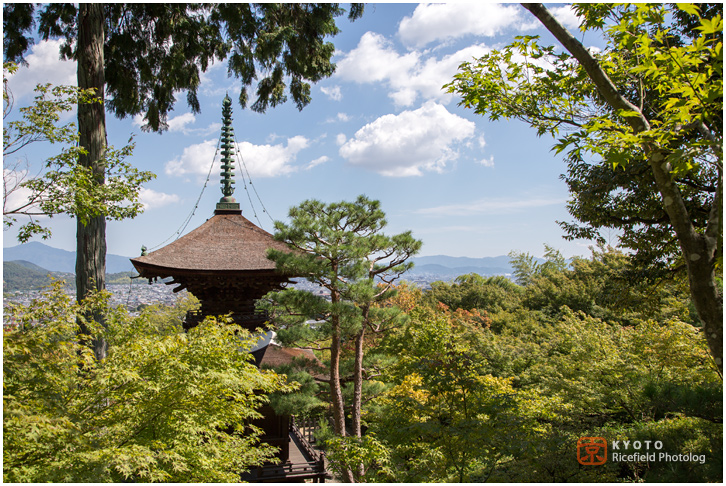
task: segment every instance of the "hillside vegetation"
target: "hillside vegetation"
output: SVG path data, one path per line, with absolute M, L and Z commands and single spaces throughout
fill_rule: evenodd
M 62 280 L 69 282 L 73 280 L 73 274 L 57 272 L 51 272 L 27 261 L 10 261 L 8 262 L 3 262 L 3 291 L 32 290 L 39 289 L 49 285 L 53 279 Z
M 357 470 L 356 480 L 394 482 L 590 482 L 594 481 L 715 482 L 722 481 L 722 380 L 710 354 L 683 281 L 673 280 L 648 283 L 626 255 L 614 249 L 599 247 L 590 258 L 575 258 L 571 264 L 550 247 L 542 264 L 526 254 L 511 254 L 516 283 L 504 277 L 461 276 L 454 282 L 436 282 L 429 291 L 401 286 L 397 295 L 385 305 L 406 311 L 408 322 L 386 333 L 366 335 L 364 368 L 368 378 L 363 387 L 365 433 L 362 439 L 322 434 L 333 470 Z M 586 467 L 577 461 L 577 443 L 581 437 L 603 437 L 609 445 L 616 441 L 622 450 L 609 450 L 606 464 Z M 326 416 L 326 408 L 319 405 L 326 387 L 309 389 L 308 402 L 298 398 L 297 413 Z M 656 455 L 620 460 L 614 452 L 643 453 L 632 448 L 633 443 L 657 445 L 672 461 Z M 352 346 L 347 346 L 341 369 L 352 370 Z M 284 370 L 303 383 L 304 368 Z M 310 403 L 307 411 L 299 403 Z M 319 357 L 330 359 L 324 350 Z
M 4 410 L 4 477 L 6 481 L 138 480 L 187 482 L 232 481 L 243 468 L 261 462 L 270 452 L 256 447 L 248 436 L 221 433 L 218 424 L 244 424 L 261 395 L 251 395 L 248 380 L 262 380 L 277 411 L 321 420 L 317 436 L 334 474 L 346 470 L 361 482 L 723 482 L 723 386 L 682 280 L 648 282 L 627 256 L 615 249 L 599 247 L 587 258 L 576 258 L 569 265 L 556 250 L 548 249 L 544 263 L 524 254 L 511 254 L 516 283 L 502 276 L 465 275 L 452 282 L 437 282 L 427 291 L 402 285 L 378 307 L 386 311 L 388 328 L 364 335 L 363 436 L 335 436 L 326 424 L 331 416 L 329 387 L 320 381 L 320 366 L 298 361 L 279 370 L 298 391 L 267 374 L 258 376 L 245 360 L 236 360 L 239 343 L 234 326 L 210 321 L 186 334 L 180 323 L 193 301 L 181 301 L 174 309 L 155 305 L 133 319 L 121 308 L 110 308 L 99 295 L 79 308 L 56 287 L 27 307 L 11 305 L 8 313 L 13 324 L 4 332 L 4 370 L 8 388 Z M 77 335 L 77 319 L 92 308 L 113 325 L 105 332 L 113 351 L 103 363 L 96 363 Z M 621 450 L 608 450 L 605 464 L 595 466 L 578 463 L 578 439 L 600 436 Z M 354 370 L 355 344 L 346 342 L 339 358 L 344 395 L 356 393 L 349 378 Z M 316 354 L 324 366 L 329 366 L 331 354 L 322 341 Z M 659 452 L 669 457 L 641 455 L 637 452 Z M 230 387 L 241 387 L 230 402 Z M 627 453 L 631 459 L 618 459 L 617 452 Z
M 50 285 L 53 280 L 63 280 L 71 288 L 75 288 L 75 277 L 73 273 L 61 272 L 52 272 L 32 263 L 25 261 L 5 261 L 3 264 L 3 290 L 6 292 L 11 291 L 36 290 Z M 106 283 L 111 285 L 116 284 L 127 284 L 132 283 L 137 284 L 148 283 L 143 279 L 131 279 L 138 273 L 129 271 L 111 274 L 106 274 Z

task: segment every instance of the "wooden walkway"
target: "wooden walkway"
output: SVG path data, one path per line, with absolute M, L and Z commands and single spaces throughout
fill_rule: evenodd
M 323 482 L 330 477 L 326 471 L 324 455 L 316 451 L 312 447 L 302 435 L 296 426 L 292 423 L 289 435 L 289 458 L 287 462 L 275 465 L 267 465 L 253 469 L 248 473 L 242 476 L 242 481 L 257 482 L 304 482 L 308 480 L 315 482 Z

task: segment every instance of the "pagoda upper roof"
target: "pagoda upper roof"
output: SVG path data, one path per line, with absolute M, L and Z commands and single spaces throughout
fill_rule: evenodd
M 196 274 L 203 275 L 226 274 L 275 274 L 275 263 L 267 258 L 267 249 L 272 248 L 289 251 L 287 245 L 274 239 L 271 234 L 256 226 L 241 214 L 235 211 L 230 214 L 222 214 L 218 212 L 199 227 L 168 245 L 146 255 L 131 259 L 134 266 L 142 277 L 147 278 Z

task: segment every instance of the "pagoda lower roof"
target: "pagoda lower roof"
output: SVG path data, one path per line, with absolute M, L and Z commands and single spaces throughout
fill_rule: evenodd
M 289 251 L 286 244 L 274 240 L 271 234 L 258 227 L 240 214 L 216 214 L 199 227 L 168 245 L 146 255 L 131 259 L 134 266 L 142 277 L 147 278 L 197 274 L 202 275 L 270 275 L 275 273 L 275 263 L 267 258 L 267 249 L 272 248 Z

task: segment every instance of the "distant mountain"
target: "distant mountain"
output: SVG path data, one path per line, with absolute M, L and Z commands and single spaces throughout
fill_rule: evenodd
M 509 256 L 475 258 L 465 257 L 454 257 L 442 255 L 433 256 L 415 257 L 410 260 L 416 265 L 408 274 L 411 275 L 433 275 L 443 278 L 454 278 L 458 276 L 473 273 L 477 273 L 483 276 L 502 275 L 510 274 L 514 271 L 509 263 Z
M 467 257 L 455 257 L 443 255 L 415 257 L 410 260 L 416 265 L 407 275 L 433 275 L 441 278 L 448 279 L 470 273 L 476 273 L 485 276 L 512 274 L 513 270 L 506 255 L 494 257 L 473 258 Z M 39 266 L 45 271 L 75 273 L 75 252 L 54 248 L 38 242 L 31 242 L 20 245 L 3 249 L 3 258 L 4 262 L 21 260 Z M 135 271 L 128 257 L 108 254 L 106 272 L 110 274 Z
M 3 262 L 3 291 L 25 290 L 38 289 L 49 285 L 51 281 L 51 277 L 66 280 L 66 282 L 73 282 L 74 274 L 55 272 L 51 272 L 30 262 L 20 260 L 16 261 L 9 261 Z
M 18 246 L 3 248 L 3 261 L 10 261 L 21 260 L 35 264 L 45 269 L 56 272 L 66 272 L 75 274 L 75 263 L 76 257 L 75 252 L 58 249 L 46 245 L 39 242 L 30 242 Z M 107 254 L 106 259 L 106 269 L 107 273 L 117 273 L 134 270 L 129 258 L 117 255 Z
M 472 257 L 454 257 L 442 255 L 437 255 L 433 256 L 427 256 L 415 257 L 411 259 L 416 265 L 437 264 L 449 268 L 466 267 L 489 268 L 509 268 L 511 271 L 511 266 L 509 265 L 510 257 L 505 255 L 494 257 L 470 258 Z

